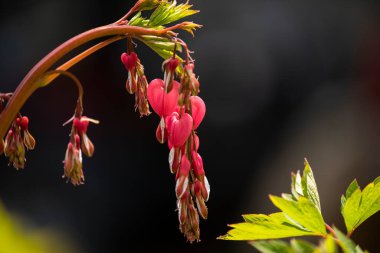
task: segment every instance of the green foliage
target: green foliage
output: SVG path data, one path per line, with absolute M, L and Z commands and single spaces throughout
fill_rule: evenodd
M 336 234 L 338 241 L 338 242 L 344 253 L 364 253 L 368 251 L 364 251 L 344 234 L 339 230 L 335 227 L 334 226 L 334 230 Z
M 341 210 L 346 226 L 348 234 L 350 234 L 361 224 L 367 219 L 374 214 L 380 210 L 380 182 L 379 177 L 371 183 L 366 186 L 362 192 L 360 187 L 356 180 L 352 182 L 346 191 L 346 194 L 341 196 Z
M 280 253 L 278 252 L 285 253 L 338 253 L 338 249 L 332 236 L 327 236 L 327 238 L 322 240 L 319 245 L 314 245 L 306 241 L 294 239 L 290 240 L 290 243 L 278 240 L 255 241 L 249 243 L 259 251 L 263 253 Z
M 265 253 L 338 253 L 338 245 L 344 253 L 366 253 L 348 237 L 361 223 L 380 210 L 380 177 L 376 179 L 361 191 L 360 187 L 356 180 L 352 182 L 341 199 L 342 204 L 341 209 L 346 225 L 348 233 L 345 235 L 336 228 L 332 228 L 325 223 L 321 211 L 321 206 L 316 183 L 310 166 L 305 158 L 305 166 L 302 175 L 299 170 L 291 175 L 291 194 L 283 193 L 281 197 L 270 195 L 270 199 L 275 206 L 282 211 L 268 216 L 263 214 L 256 214 L 242 215 L 245 222 L 236 224 L 228 225 L 233 228 L 225 235 L 217 238 L 227 240 L 248 240 L 259 251 Z M 289 243 L 275 239 L 291 237 L 297 237 L 300 236 L 319 236 L 324 237 L 317 246 L 301 240 L 292 239 Z M 255 241 L 257 240 L 268 240 L 266 241 Z
M 320 234 L 308 230 L 292 222 L 288 219 L 284 213 L 281 212 L 277 213 L 273 213 L 268 216 L 263 214 L 259 214 L 243 215 L 245 222 L 237 224 L 230 225 L 233 229 L 229 231 L 227 235 L 221 237 L 218 239 L 231 240 L 256 240 L 267 239 L 284 238 L 294 236 L 299 236 L 316 235 Z
M 140 8 L 139 10 L 154 9 L 149 18 L 143 17 L 141 11 L 138 12 L 129 20 L 128 25 L 132 26 L 136 26 L 153 29 L 165 29 L 165 25 L 178 21 L 184 18 L 198 13 L 200 11 L 191 9 L 192 5 L 188 4 L 187 2 L 183 4 L 179 4 L 175 1 L 166 1 L 168 0 L 158 1 L 160 2 L 152 0 L 144 2 L 144 8 Z M 161 57 L 167 59 L 173 56 L 174 48 L 176 49 L 176 53 L 182 53 L 182 46 L 178 43 L 175 48 L 174 41 L 169 37 L 149 36 L 139 36 L 135 37 L 149 47 Z M 194 31 L 202 26 L 201 25 L 188 21 L 183 23 L 177 28 L 188 32 L 194 36 Z M 176 55 L 176 57 L 180 62 L 184 62 L 182 58 Z M 182 69 L 178 67 L 176 72 L 182 73 Z

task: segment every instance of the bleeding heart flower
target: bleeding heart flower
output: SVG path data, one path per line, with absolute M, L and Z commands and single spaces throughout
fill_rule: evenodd
M 177 105 L 179 93 L 179 89 L 180 85 L 177 81 L 174 81 L 173 89 L 168 93 L 165 92 L 164 87 L 164 81 L 160 79 L 155 79 L 150 82 L 148 87 L 147 94 L 148 100 L 153 109 L 160 117 L 164 117 L 168 116 L 175 111 Z
M 181 147 L 186 141 L 190 135 L 192 130 L 193 124 L 193 120 L 191 116 L 189 114 L 185 113 L 180 116 L 177 112 L 173 112 L 170 116 L 166 118 L 166 124 L 169 135 L 170 144 L 174 147 Z
M 131 54 L 125 53 L 124 52 L 121 56 L 121 60 L 125 67 L 128 71 L 132 71 L 132 70 L 136 65 L 138 58 L 137 54 L 134 52 L 129 53 Z
M 204 102 L 200 97 L 196 96 L 191 96 L 190 98 L 192 114 L 194 125 L 194 130 L 198 128 L 204 117 L 206 112 L 206 107 Z

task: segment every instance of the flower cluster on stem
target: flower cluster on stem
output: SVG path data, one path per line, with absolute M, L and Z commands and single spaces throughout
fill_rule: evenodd
M 180 230 L 190 242 L 199 241 L 200 237 L 199 218 L 207 219 L 208 211 L 206 203 L 209 197 L 210 187 L 204 170 L 202 158 L 198 152 L 199 146 L 199 138 L 196 131 L 205 116 L 206 108 L 204 101 L 197 95 L 200 92 L 198 79 L 194 73 L 194 65 L 193 60 L 189 57 L 189 53 L 185 46 L 187 55 L 186 62 L 182 63 L 177 59 L 174 51 L 173 56 L 163 62 L 164 78 L 152 80 L 147 87 L 147 92 L 143 94 L 139 94 L 139 99 L 148 100 L 153 110 L 160 118 L 156 131 L 156 138 L 162 144 L 167 142 L 169 150 L 169 168 L 171 173 L 175 175 L 175 192 L 177 199 L 177 207 L 180 226 Z M 130 51 L 122 54 L 121 59 L 128 72 L 128 76 L 126 88 L 128 92 L 135 91 L 138 78 L 135 73 L 138 66 L 139 61 L 136 53 Z M 177 69 L 182 69 L 182 73 L 178 75 Z M 175 80 L 175 76 L 179 77 L 179 82 Z

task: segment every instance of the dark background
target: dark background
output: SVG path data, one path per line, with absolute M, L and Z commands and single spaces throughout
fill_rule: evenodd
M 267 1 L 263 0 L 211 1 L 193 0 L 193 5 L 202 12 L 189 19 L 204 25 L 194 39 L 185 35 L 191 49 L 195 51 L 196 73 L 200 76 L 201 96 L 207 104 L 207 114 L 199 129 L 201 144 L 200 150 L 211 186 L 211 195 L 208 203 L 210 219 L 201 222 L 201 243 L 189 245 L 179 232 L 174 193 L 175 178 L 170 174 L 167 162 L 168 151 L 166 146 L 158 144 L 154 135 L 159 119 L 156 115 L 140 119 L 133 109 L 133 96 L 127 95 L 124 86 L 127 74 L 118 58 L 125 48 L 125 42 L 118 42 L 98 52 L 71 69 L 85 86 L 85 114 L 101 121 L 99 126 L 91 125 L 88 132 L 96 147 L 94 158 L 84 160 L 85 185 L 74 187 L 61 178 L 63 171 L 62 162 L 68 140 L 69 128 L 60 126 L 73 114 L 76 96 L 75 87 L 70 80 L 62 77 L 46 88 L 37 91 L 28 101 L 21 112 L 30 117 L 30 130 L 37 140 L 37 150 L 28 153 L 26 170 L 17 171 L 8 166 L 5 157 L 0 158 L 0 195 L 8 210 L 23 217 L 35 228 L 48 227 L 63 232 L 77 245 L 81 252 L 91 253 L 104 252 L 255 252 L 247 243 L 218 241 L 214 238 L 227 232 L 227 224 L 241 221 L 240 214 L 275 212 L 267 197 L 268 193 L 289 192 L 290 172 L 303 168 L 303 158 L 307 157 L 313 169 L 319 188 L 323 211 L 327 222 L 344 229 L 343 221 L 339 213 L 340 195 L 355 177 L 363 187 L 380 174 L 380 7 L 379 1 Z M 30 1 L 0 1 L 0 87 L 3 92 L 12 91 L 34 64 L 51 50 L 69 38 L 88 29 L 113 22 L 123 15 L 134 1 L 69 0 Z M 380 218 L 378 214 L 356 231 L 353 239 L 371 252 L 377 252 Z M 139 44 L 137 49 L 149 79 L 162 78 L 161 59 Z

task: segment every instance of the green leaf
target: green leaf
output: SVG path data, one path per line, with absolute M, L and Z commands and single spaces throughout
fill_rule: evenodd
M 338 243 L 339 245 L 342 249 L 344 253 L 363 253 L 368 251 L 364 251 L 344 234 L 338 229 L 336 227 L 332 228 L 335 230 L 338 240 Z
M 312 244 L 306 241 L 302 240 L 291 239 L 290 244 L 286 242 L 279 240 L 257 241 L 249 243 L 258 250 L 263 253 L 313 253 L 316 247 Z
M 263 253 L 295 253 L 289 245 L 289 244 L 283 241 L 277 240 L 271 240 L 267 241 L 259 241 L 253 242 L 250 244 L 254 247 L 259 251 Z
M 320 201 L 316 183 L 310 166 L 307 160 L 305 158 L 305 167 L 303 172 L 302 181 L 301 181 L 303 192 L 303 196 L 307 197 L 318 209 L 320 212 L 321 210 Z
M 300 196 L 298 201 L 292 201 L 271 195 L 270 198 L 273 204 L 285 213 L 291 219 L 302 226 L 306 229 L 316 234 L 323 235 L 327 234 L 323 218 L 321 214 L 315 205 L 308 199 L 304 197 Z
M 158 26 L 162 26 L 176 21 L 188 16 L 198 13 L 200 11 L 189 9 L 193 6 L 186 3 L 177 5 L 177 3 L 175 0 L 171 2 L 163 1 L 161 3 L 150 16 L 149 26 L 155 27 Z
M 256 214 L 244 215 L 243 217 L 246 222 L 236 224 L 228 225 L 234 229 L 228 231 L 227 235 L 222 236 L 217 239 L 230 240 L 254 240 L 273 239 L 290 237 L 297 236 L 310 236 L 320 234 L 314 232 L 305 230 L 300 228 L 295 224 L 288 220 L 283 213 L 273 213 L 268 216 L 263 214 Z
M 170 41 L 168 38 L 153 36 L 141 36 L 137 38 L 149 47 L 161 57 L 164 59 L 167 59 L 173 56 L 174 46 L 174 42 Z M 176 68 L 177 73 L 181 74 L 183 71 L 181 64 Z M 177 44 L 176 51 L 178 52 L 182 52 L 182 48 L 180 44 L 178 42 Z M 176 58 L 181 62 L 185 62 L 182 58 L 177 55 L 176 54 Z
M 375 178 L 375 181 L 367 185 L 362 192 L 356 181 L 352 182 L 348 188 L 346 192 L 346 196 L 342 196 L 342 203 L 341 210 L 346 226 L 348 234 L 350 234 L 361 224 L 371 216 L 380 210 L 380 187 L 379 180 Z
M 297 198 L 298 200 L 299 195 L 303 196 L 303 192 L 301 182 L 302 179 L 299 171 L 298 170 L 296 174 L 292 173 L 291 178 L 291 190 L 292 194 L 296 200 Z
M 302 240 L 291 239 L 290 244 L 295 253 L 313 253 L 315 248 L 315 246 L 306 241 Z

